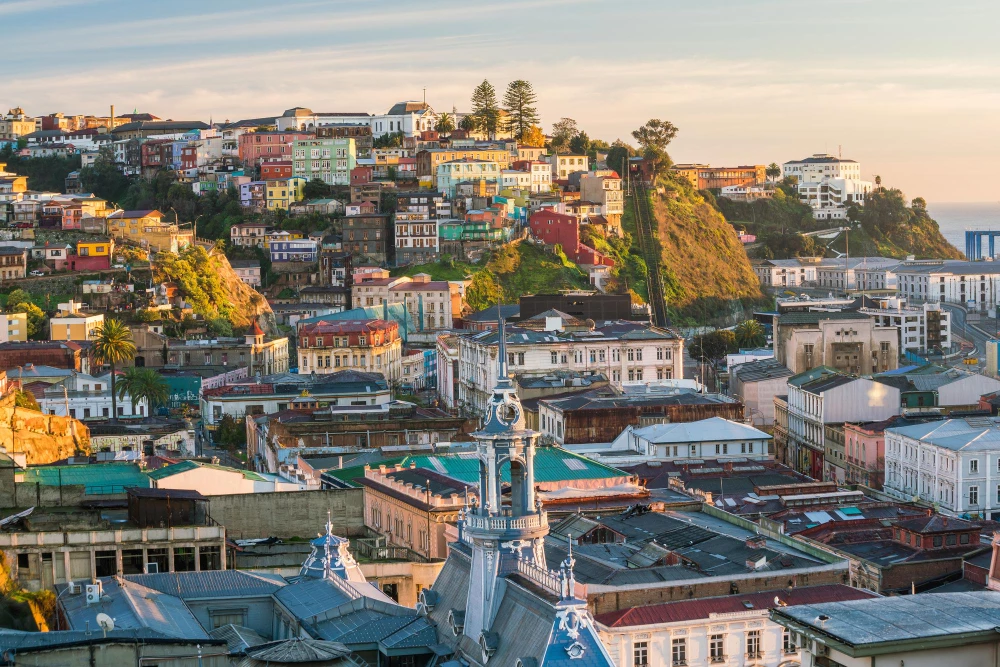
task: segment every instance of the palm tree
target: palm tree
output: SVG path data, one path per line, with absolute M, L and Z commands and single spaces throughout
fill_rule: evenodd
M 118 386 L 118 398 L 124 400 L 126 396 L 131 396 L 133 407 L 145 399 L 148 405 L 150 415 L 154 408 L 167 402 L 169 398 L 169 387 L 161 375 L 151 368 L 131 367 L 124 372 Z
M 778 164 L 773 162 L 766 167 L 765 173 L 767 177 L 773 181 L 777 180 L 781 175 L 782 171 Z
M 96 331 L 96 336 L 94 340 L 93 353 L 95 360 L 100 364 L 109 364 L 111 371 L 112 415 L 112 422 L 117 420 L 116 367 L 134 359 L 137 351 L 129 328 L 118 319 L 106 319 Z
M 435 126 L 435 130 L 440 133 L 449 133 L 455 129 L 454 121 L 451 115 L 447 113 L 441 113 Z
M 875 182 L 876 188 L 879 192 L 881 189 L 882 179 L 880 175 L 876 175 L 874 180 Z
M 741 322 L 736 326 L 734 331 L 737 343 L 740 348 L 756 348 L 761 347 L 766 344 L 766 335 L 763 326 L 757 321 L 752 319 Z

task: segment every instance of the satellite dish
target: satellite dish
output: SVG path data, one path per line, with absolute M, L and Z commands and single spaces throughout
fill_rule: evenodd
M 108 631 L 113 631 L 115 626 L 112 617 L 105 613 L 99 613 L 96 618 L 97 625 L 104 631 L 105 638 Z

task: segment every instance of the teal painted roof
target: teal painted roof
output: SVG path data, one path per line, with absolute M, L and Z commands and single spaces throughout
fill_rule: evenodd
M 117 462 L 112 463 L 30 467 L 24 472 L 23 481 L 27 483 L 35 483 L 46 486 L 59 486 L 84 485 L 86 494 L 100 494 L 123 493 L 126 487 L 150 488 L 150 477 L 135 464 Z
M 631 476 L 627 472 L 599 463 L 561 448 L 552 446 L 537 448 L 534 459 L 535 481 L 539 483 L 624 477 Z M 433 470 L 470 484 L 479 483 L 479 466 L 477 457 L 470 454 L 447 454 L 445 455 L 423 455 L 389 459 L 371 466 L 384 465 L 391 467 L 398 463 L 404 467 L 409 467 L 412 462 L 419 468 Z M 364 477 L 364 466 L 355 466 L 346 468 L 326 471 L 326 474 L 346 483 L 356 486 L 355 480 Z M 505 468 L 502 473 L 502 479 L 509 482 L 509 469 Z
M 241 474 L 246 479 L 254 481 L 267 481 L 264 477 L 253 471 L 244 470 L 218 465 L 186 460 L 175 464 L 162 467 L 149 473 L 149 477 L 154 480 L 158 480 L 163 479 L 201 467 L 214 469 L 228 472 Z

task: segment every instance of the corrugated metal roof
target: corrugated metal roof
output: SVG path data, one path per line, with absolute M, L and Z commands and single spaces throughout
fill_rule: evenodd
M 205 468 L 242 475 L 245 479 L 255 481 L 267 481 L 265 478 L 253 471 L 245 470 L 207 463 L 186 460 L 175 464 L 166 466 L 150 472 L 148 475 L 152 480 L 158 480 L 163 479 L 199 468 Z
M 596 620 L 608 627 L 624 627 L 707 619 L 714 613 L 743 612 L 754 609 L 760 610 L 776 607 L 774 601 L 776 597 L 789 606 L 828 602 L 867 599 L 877 596 L 873 593 L 843 585 L 824 585 L 820 586 L 777 590 L 673 602 L 664 604 L 629 608 L 596 616 Z
M 156 590 L 185 599 L 269 596 L 287 584 L 286 580 L 278 574 L 233 570 L 182 572 L 150 574 L 126 575 L 126 579 Z
M 99 493 L 114 488 L 119 490 L 106 492 L 118 492 L 127 487 L 137 487 L 146 488 L 150 487 L 150 477 L 135 464 L 118 462 L 78 465 L 38 466 L 27 468 L 24 473 L 23 481 L 27 483 L 35 483 L 45 486 L 58 486 L 83 485 L 86 493 Z

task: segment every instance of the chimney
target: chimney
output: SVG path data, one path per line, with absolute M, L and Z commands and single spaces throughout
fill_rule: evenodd
M 110 112 L 109 133 L 114 129 L 115 109 L 113 103 L 110 107 Z

